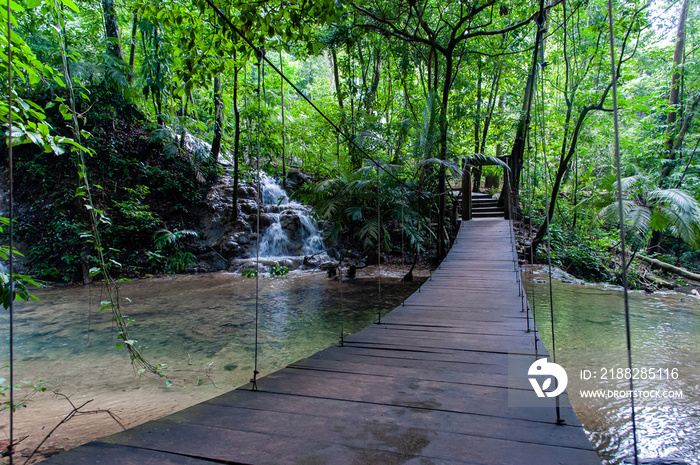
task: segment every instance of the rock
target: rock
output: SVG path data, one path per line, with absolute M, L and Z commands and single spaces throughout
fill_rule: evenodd
M 239 233 L 234 236 L 236 242 L 241 245 L 246 245 L 250 243 L 251 239 L 248 233 Z
M 238 188 L 238 194 L 239 200 L 244 199 L 257 199 L 257 192 L 256 188 L 250 185 L 242 184 Z
M 252 200 L 243 199 L 239 200 L 239 205 L 242 212 L 249 215 L 252 214 L 256 214 L 257 212 L 257 204 L 258 203 L 253 200 Z
M 197 256 L 197 266 L 199 270 L 205 272 L 209 272 L 225 270 L 228 268 L 228 261 L 219 254 L 214 251 L 210 251 Z
M 238 244 L 233 236 L 223 236 L 219 241 L 214 248 L 225 258 L 228 259 L 241 255 L 244 251 L 243 247 Z
M 296 170 L 287 171 L 287 175 L 285 185 L 286 190 L 293 191 L 297 189 L 306 183 L 311 182 L 311 178 L 306 174 Z
M 267 213 L 280 213 L 289 207 L 286 205 L 266 205 L 262 207 L 263 211 Z
M 298 214 L 292 210 L 286 210 L 280 217 L 280 224 L 282 228 L 291 232 L 295 232 L 298 231 L 301 224 Z
M 273 223 L 277 221 L 277 215 L 273 213 L 261 213 L 260 216 L 260 225 L 261 231 L 267 228 Z

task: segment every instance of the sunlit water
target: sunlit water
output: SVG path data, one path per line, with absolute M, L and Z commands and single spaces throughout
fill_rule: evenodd
M 151 363 L 167 364 L 167 379 L 150 376 L 135 377 L 124 348 L 118 351 L 110 314 L 97 312 L 102 291 L 98 285 L 36 290 L 40 303 L 18 303 L 15 308 L 14 345 L 16 379 L 36 382 L 41 379 L 51 382 L 50 387 L 72 397 L 73 401 L 93 399 L 95 408 L 109 408 L 126 419 L 125 423 L 130 426 L 207 399 L 244 384 L 252 377 L 255 351 L 255 279 L 227 273 L 217 273 L 162 279 L 142 280 L 121 285 L 122 311 L 131 318 L 130 336 L 143 346 L 143 352 Z M 258 368 L 262 376 L 337 343 L 342 329 L 347 336 L 374 322 L 378 312 L 387 313 L 416 290 L 421 282 L 403 283 L 396 279 L 382 279 L 381 293 L 375 280 L 361 280 L 343 284 L 327 279 L 326 274 L 306 272 L 273 279 L 261 276 L 259 297 Z M 50 426 L 69 411 L 62 399 L 54 401 L 45 393 L 33 396 L 32 402 L 16 415 L 17 426 L 24 435 L 36 433 L 35 429 Z M 8 338 L 7 312 L 0 315 L 0 344 L 7 348 Z M 7 351 L 2 350 L 0 377 L 7 377 Z M 43 409 L 52 410 L 51 417 L 42 424 L 35 417 Z M 0 418 L 0 430 L 6 426 L 7 417 Z M 16 393 L 20 398 L 29 393 L 28 388 Z M 65 440 L 74 445 L 71 435 L 83 432 L 67 434 Z M 139 416 L 130 419 L 136 409 Z
M 633 366 L 637 371 L 634 390 L 682 393 L 682 398 L 635 398 L 637 432 L 640 458 L 683 458 L 689 463 L 700 465 L 700 298 L 676 292 L 653 293 L 631 292 L 629 297 Z M 558 363 L 565 367 L 569 376 L 568 392 L 573 406 L 604 463 L 617 465 L 632 454 L 631 399 L 594 399 L 581 397 L 580 389 L 629 390 L 629 381 L 625 379 L 610 379 L 610 369 L 627 368 L 624 306 L 623 293 L 620 289 L 601 285 L 569 284 L 553 279 L 553 292 L 556 353 Z M 549 290 L 546 274 L 535 274 L 535 284 L 524 284 L 536 311 L 537 325 L 544 343 L 551 349 Z M 590 370 L 590 380 L 582 380 L 581 370 Z

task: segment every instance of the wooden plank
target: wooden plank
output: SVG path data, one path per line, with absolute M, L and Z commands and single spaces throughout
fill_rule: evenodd
M 209 465 L 216 462 L 194 457 L 144 448 L 95 441 L 86 444 L 72 450 L 68 453 L 59 454 L 42 463 L 50 463 L 58 465 L 91 465 L 125 463 L 137 463 L 141 465 Z

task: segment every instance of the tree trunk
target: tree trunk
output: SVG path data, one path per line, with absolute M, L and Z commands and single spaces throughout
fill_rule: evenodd
M 131 36 L 130 52 L 129 65 L 130 69 L 129 82 L 133 79 L 135 60 L 136 42 L 136 38 L 138 26 L 138 16 L 136 11 L 133 16 Z
M 520 118 L 518 122 L 516 134 L 509 161 L 511 186 L 511 193 L 516 199 L 519 195 L 520 174 L 522 169 L 527 136 L 529 130 L 531 114 L 531 108 L 536 86 L 537 69 L 538 65 L 537 61 L 540 54 L 540 45 L 542 41 L 544 29 L 544 16 L 538 19 L 538 28 L 531 62 L 531 66 L 524 92 L 524 96 L 521 114 Z M 508 182 L 506 178 L 503 183 Z
M 676 129 L 676 124 L 678 112 L 681 82 L 681 74 L 683 63 L 686 38 L 686 25 L 689 7 L 690 7 L 690 0 L 684 0 L 678 22 L 676 41 L 673 60 L 673 67 L 674 73 L 672 77 L 669 101 L 671 109 L 667 117 L 665 151 L 668 158 L 671 162 L 664 165 L 660 182 L 660 187 L 664 187 L 675 166 L 673 162 L 675 158 L 674 142 Z
M 482 63 L 480 57 L 478 59 L 477 71 L 478 69 L 477 84 L 476 109 L 476 115 L 474 123 L 474 153 L 476 154 L 481 153 L 480 140 L 480 136 L 481 132 L 480 128 L 481 118 L 482 82 Z M 481 182 L 482 168 L 479 166 L 473 168 L 474 177 L 472 191 L 478 193 Z
M 547 213 L 548 219 L 540 228 L 531 245 L 533 249 L 532 255 L 534 256 L 538 246 L 542 241 L 547 231 L 547 223 L 551 221 L 554 215 L 556 202 L 563 179 L 568 169 L 569 164 L 576 152 L 578 138 L 584 122 L 589 112 L 594 109 L 599 109 L 599 105 L 592 105 L 583 108 L 579 115 L 574 131 L 572 135 L 572 140 L 567 155 L 560 162 L 555 176 L 555 180 L 552 189 L 549 205 L 549 209 Z M 606 89 L 602 102 L 608 93 Z M 528 256 L 531 254 L 528 251 Z
M 214 97 L 214 137 L 212 142 L 211 153 L 212 158 L 218 161 L 218 159 L 221 147 L 223 123 L 223 98 L 221 84 L 221 79 L 218 75 L 214 80 L 213 99 Z
M 114 0 L 102 0 L 102 5 L 104 17 L 105 32 L 107 47 L 106 46 L 107 53 L 120 60 L 123 60 L 122 52 L 119 39 L 119 29 L 115 7 Z
M 677 267 L 673 265 L 651 258 L 641 255 L 636 255 L 640 260 L 650 264 L 651 265 L 664 270 L 684 277 L 692 280 L 700 282 L 700 275 L 689 271 L 683 268 Z
M 442 95 L 440 121 L 440 160 L 446 160 L 448 148 L 447 145 L 448 138 L 447 137 L 447 112 L 449 97 L 449 93 L 452 81 L 453 64 L 452 53 L 445 53 L 445 78 L 442 91 Z M 446 254 L 446 240 L 444 228 L 447 210 L 446 209 L 446 170 L 444 165 L 441 165 L 439 170 L 438 185 L 438 214 L 437 225 L 438 229 L 437 234 L 437 248 L 438 260 L 442 260 Z M 436 63 L 434 74 L 438 72 Z
M 234 71 L 233 102 L 234 118 L 235 122 L 234 137 L 234 153 L 233 184 L 232 207 L 232 221 L 235 222 L 238 218 L 238 197 L 239 175 L 240 142 L 241 131 L 240 118 L 240 113 L 238 105 L 238 80 L 239 68 L 235 66 Z

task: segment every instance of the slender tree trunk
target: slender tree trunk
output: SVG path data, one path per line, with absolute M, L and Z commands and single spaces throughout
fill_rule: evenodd
M 162 112 L 162 92 L 163 91 L 159 90 L 153 94 L 156 94 L 154 98 L 157 115 L 157 123 L 159 128 L 165 128 L 164 120 Z M 158 42 L 158 29 L 154 28 L 153 43 L 156 49 L 156 54 L 158 57 L 158 62 L 156 66 L 156 76 L 160 76 L 161 71 L 160 54 L 160 46 Z
M 676 136 L 676 124 L 680 102 L 680 91 L 682 79 L 682 72 L 686 39 L 686 26 L 688 13 L 690 6 L 690 0 L 684 0 L 678 22 L 676 40 L 673 61 L 673 69 L 674 73 L 671 80 L 671 87 L 669 101 L 671 109 L 667 116 L 666 139 L 664 146 L 667 158 L 671 161 L 664 165 L 659 183 L 660 187 L 664 187 L 667 183 L 669 177 L 675 167 L 676 150 L 674 150 L 674 140 Z
M 505 109 L 504 94 L 500 94 L 499 96 L 498 103 L 498 107 L 500 112 L 502 113 Z M 500 138 L 496 146 L 496 157 L 500 157 L 499 158 L 503 156 L 503 146 Z
M 180 120 L 181 122 L 180 146 L 181 149 L 185 149 L 185 143 L 187 132 L 186 125 L 186 121 L 188 114 L 188 109 L 189 97 L 185 94 L 185 101 L 183 107 L 181 103 L 182 113 Z M 181 100 L 182 103 L 182 97 Z
M 474 153 L 481 153 L 480 142 L 480 136 L 481 132 L 480 125 L 481 121 L 482 81 L 482 60 L 479 58 L 477 69 L 478 70 L 477 85 L 476 110 L 476 115 L 474 123 Z M 473 183 L 472 192 L 478 192 L 481 183 L 482 171 L 482 166 L 473 167 Z
M 211 156 L 214 160 L 218 160 L 221 147 L 223 124 L 223 99 L 221 83 L 221 78 L 217 75 L 214 79 L 213 87 L 214 109 L 214 136 L 211 149 Z
M 123 60 L 123 56 L 119 39 L 119 29 L 115 7 L 114 0 L 102 0 L 102 5 L 104 17 L 105 33 L 107 45 L 106 49 L 107 53 L 120 60 Z
M 233 100 L 234 120 L 234 152 L 233 183 L 232 206 L 232 221 L 236 222 L 238 218 L 238 198 L 239 176 L 240 141 L 241 132 L 240 117 L 240 113 L 238 105 L 238 89 L 239 85 L 238 80 L 239 68 L 235 66 L 234 71 Z
M 530 73 L 529 73 L 524 92 L 524 97 L 520 119 L 519 119 L 514 143 L 511 152 L 509 163 L 510 167 L 511 193 L 514 197 L 518 197 L 520 176 L 523 164 L 526 142 L 530 124 L 532 103 L 536 87 L 536 80 L 538 63 L 537 62 L 540 55 L 540 46 L 542 41 L 544 30 L 544 16 L 538 19 L 538 25 L 531 63 Z M 506 178 L 503 183 L 508 182 Z
M 131 36 L 130 50 L 129 67 L 130 69 L 129 82 L 131 82 L 134 73 L 135 57 L 136 45 L 136 41 L 138 25 L 138 16 L 136 11 L 133 16 Z
M 440 160 L 447 160 L 447 132 L 448 128 L 447 121 L 447 113 L 450 89 L 452 81 L 453 63 L 452 53 L 445 53 L 445 78 L 442 91 L 442 95 L 440 121 Z M 438 230 L 437 238 L 438 242 L 437 246 L 438 260 L 442 260 L 446 253 L 446 240 L 444 227 L 446 216 L 446 170 L 444 165 L 441 165 L 439 170 L 438 185 L 438 215 L 437 224 Z M 437 62 L 434 71 L 437 75 Z

